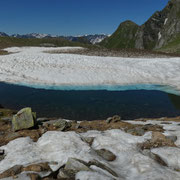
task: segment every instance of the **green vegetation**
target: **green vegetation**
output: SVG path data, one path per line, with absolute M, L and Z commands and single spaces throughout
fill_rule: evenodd
M 161 48 L 156 51 L 159 51 L 163 52 L 176 53 L 180 53 L 180 33 L 178 33 L 170 42 Z
M 92 46 L 84 42 L 72 42 L 67 40 L 63 38 L 51 38 L 37 39 L 33 38 L 29 39 L 22 38 L 6 37 L 0 37 L 0 49 L 6 48 L 8 47 L 19 46 L 17 47 L 26 46 L 43 46 L 47 45 L 50 46 L 50 45 L 59 47 L 66 46 L 78 46 L 87 47 Z M 1 54 L 3 51 L 0 52 L 0 53 Z
M 115 49 L 122 48 L 134 48 L 135 46 L 135 35 L 137 31 L 139 26 L 133 22 L 131 21 L 126 21 L 120 24 L 120 25 L 113 35 L 106 39 L 100 43 L 101 45 L 107 48 L 117 48 Z

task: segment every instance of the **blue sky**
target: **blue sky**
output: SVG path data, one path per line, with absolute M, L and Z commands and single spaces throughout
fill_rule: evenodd
M 157 10 L 161 10 L 167 4 L 168 0 L 0 0 L 0 32 L 5 32 L 9 34 L 17 33 L 21 34 L 34 32 L 43 33 L 48 33 L 56 35 L 72 35 L 87 34 L 104 33 L 109 34 L 113 33 L 120 23 L 125 20 L 132 20 L 138 24 L 142 24 Z

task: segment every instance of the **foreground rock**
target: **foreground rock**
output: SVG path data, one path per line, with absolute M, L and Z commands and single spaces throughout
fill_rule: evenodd
M 117 158 L 116 157 L 111 151 L 104 149 L 98 149 L 100 150 L 96 150 L 96 153 L 103 158 L 108 161 L 113 161 Z
M 90 171 L 92 170 L 88 167 L 86 162 L 75 158 L 69 158 L 66 164 L 64 169 L 67 170 L 73 170 L 78 172 L 81 171 Z
M 121 121 L 121 117 L 117 115 L 115 115 L 115 116 L 107 118 L 106 122 L 108 123 L 112 122 L 116 122 Z
M 56 119 L 58 120 L 53 120 L 47 121 L 42 123 L 42 126 L 49 130 L 57 130 L 62 131 L 66 130 L 66 129 L 71 127 L 72 124 L 69 120 L 69 122 L 64 119 Z
M 25 108 L 21 110 L 20 110 L 17 114 L 13 116 L 12 123 L 12 127 L 14 131 L 22 130 L 23 129 L 27 129 L 33 127 L 35 125 L 35 121 L 36 115 L 33 113 L 32 112 L 31 108 Z
M 37 125 L 29 129 L 18 130 L 16 133 L 12 131 L 10 120 L 0 120 L 0 178 L 9 178 L 5 180 L 15 178 L 18 180 L 36 180 L 41 179 L 45 180 L 62 179 L 68 179 L 89 180 L 89 178 L 94 180 L 98 179 L 109 180 L 132 180 L 136 179 L 145 180 L 151 179 L 174 180 L 180 180 L 180 158 L 179 154 L 180 142 L 180 125 L 179 127 L 180 118 L 170 122 L 163 119 L 155 120 L 127 121 L 119 120 L 108 123 L 105 121 L 89 121 L 78 122 L 61 119 L 55 119 L 53 120 L 44 118 L 38 120 Z

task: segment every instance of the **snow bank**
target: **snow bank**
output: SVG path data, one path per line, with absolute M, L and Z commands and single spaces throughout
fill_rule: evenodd
M 163 148 L 158 148 L 151 150 L 153 153 L 158 155 L 169 167 L 179 171 L 180 169 L 180 150 L 179 148 L 169 147 L 165 147 Z
M 139 58 L 105 57 L 88 56 L 69 54 L 53 54 L 45 53 L 44 51 L 73 49 L 79 49 L 79 47 L 75 48 L 70 47 L 58 48 L 27 47 L 18 48 L 17 46 L 12 48 L 7 48 L 6 50 L 14 53 L 4 56 L 0 56 L 0 81 L 3 81 L 31 86 L 42 87 L 47 86 L 51 88 L 52 87 L 64 86 L 65 88 L 69 86 L 89 86 L 88 88 L 99 85 L 104 86 L 104 88 L 108 88 L 110 86 L 136 84 L 147 84 L 168 85 L 180 90 L 180 58 L 155 58 L 151 59 Z
M 167 167 L 161 166 L 155 161 L 149 157 L 142 154 L 138 149 L 136 145 L 147 140 L 151 138 L 151 132 L 146 133 L 144 136 L 135 136 L 126 133 L 120 130 L 109 130 L 104 132 L 94 131 L 89 131 L 82 134 L 78 134 L 74 132 L 48 132 L 43 135 L 37 142 L 33 142 L 28 138 L 20 138 L 12 141 L 6 145 L 0 148 L 5 150 L 6 154 L 5 158 L 0 163 L 0 173 L 16 164 L 22 165 L 26 165 L 34 163 L 43 162 L 50 162 L 50 166 L 55 170 L 61 166 L 66 163 L 66 162 L 69 157 L 73 157 L 87 161 L 95 159 L 104 164 L 110 168 L 117 173 L 119 177 L 117 179 L 138 180 L 159 179 L 171 179 L 176 180 L 180 179 L 180 173 L 173 170 Z M 76 179 L 80 179 L 85 180 L 90 178 L 93 179 L 103 179 L 101 180 L 110 179 L 116 179 L 116 178 L 109 174 L 105 171 L 93 165 L 94 172 L 80 172 L 76 175 Z M 113 152 L 117 156 L 116 161 L 108 162 L 103 159 L 95 153 L 94 149 L 100 149 L 104 148 Z M 86 143 L 82 141 L 81 137 L 93 137 L 95 138 L 91 147 Z M 57 165 L 52 162 L 58 162 Z

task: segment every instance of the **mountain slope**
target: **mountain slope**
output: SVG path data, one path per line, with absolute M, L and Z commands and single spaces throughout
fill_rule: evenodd
M 101 45 L 103 45 L 107 48 L 133 48 L 135 45 L 135 34 L 136 34 L 139 27 L 138 25 L 131 21 L 126 21 L 120 24 L 120 25 L 113 35 L 108 38 L 107 38 L 103 41 L 102 41 Z
M 93 35 L 89 35 L 75 36 L 61 36 L 61 37 L 69 40 L 75 42 L 82 42 L 87 44 L 87 43 L 91 44 L 95 44 L 99 43 L 105 39 L 107 36 L 108 38 L 108 35 L 102 34 L 97 34 Z
M 102 45 L 109 48 L 127 48 L 148 49 L 157 49 L 161 48 L 163 50 L 166 46 L 166 50 L 169 45 L 171 45 L 172 47 L 173 41 L 175 46 L 180 43 L 179 38 L 180 40 L 180 0 L 170 0 L 167 5 L 162 11 L 158 11 L 153 14 L 143 25 L 139 26 L 132 22 L 130 23 L 131 25 L 127 25 L 127 21 L 123 23 L 121 23 L 119 27 L 112 36 L 104 40 L 101 44 Z
M 136 48 L 147 49 L 157 49 L 169 44 L 172 40 L 180 31 L 180 0 L 170 0 L 167 5 L 162 11 L 158 11 L 143 25 L 140 28 L 137 35 L 136 46 L 135 45 Z

